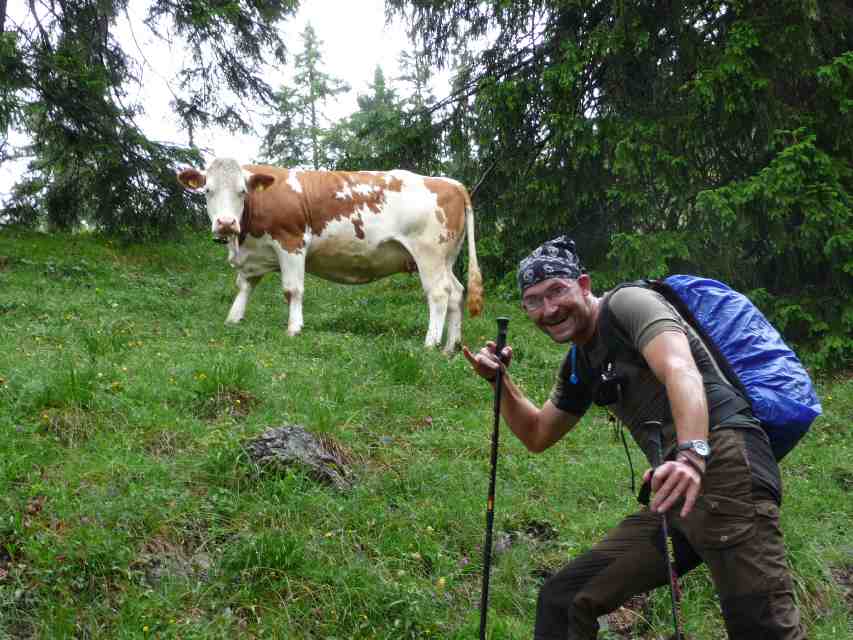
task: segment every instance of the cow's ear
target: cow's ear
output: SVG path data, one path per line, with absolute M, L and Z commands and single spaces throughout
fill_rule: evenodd
M 204 173 L 192 168 L 188 168 L 177 173 L 177 178 L 180 184 L 187 188 L 187 189 L 196 190 L 203 188 L 206 183 L 206 177 Z
M 262 191 L 274 183 L 274 177 L 268 174 L 253 173 L 247 180 L 247 187 L 250 192 L 258 191 Z

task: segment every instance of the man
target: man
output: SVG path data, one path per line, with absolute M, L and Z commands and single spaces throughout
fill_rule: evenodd
M 665 462 L 653 473 L 644 473 L 655 495 L 650 508 L 629 516 L 592 549 L 573 560 L 543 584 L 538 599 L 534 638 L 540 640 L 588 639 L 598 636 L 597 617 L 614 610 L 634 595 L 668 584 L 660 514 L 666 514 L 675 550 L 675 568 L 680 576 L 704 561 L 708 566 L 718 592 L 729 637 L 738 640 L 798 640 L 805 638 L 793 594 L 779 522 L 782 487 L 778 469 L 764 431 L 752 416 L 747 400 L 727 382 L 699 337 L 660 294 L 639 286 L 618 287 L 601 298 L 595 296 L 571 240 L 561 236 L 542 245 L 520 263 L 518 273 L 523 308 L 536 325 L 558 343 L 572 343 L 548 400 L 539 409 L 505 376 L 501 412 L 513 433 L 533 452 L 545 451 L 574 427 L 593 402 L 606 406 L 629 430 L 650 461 L 652 448 L 648 424 L 660 421 Z M 476 374 L 492 382 L 500 364 L 491 341 L 477 353 L 462 349 Z M 513 350 L 508 345 L 500 355 L 508 368 Z

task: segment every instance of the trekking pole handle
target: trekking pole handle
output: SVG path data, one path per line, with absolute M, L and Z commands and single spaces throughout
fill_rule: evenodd
M 506 345 L 509 318 L 505 317 L 497 317 L 498 332 L 496 342 L 496 355 L 501 362 L 503 361 L 502 352 Z
M 643 426 L 647 433 L 651 444 L 651 460 L 654 470 L 662 464 L 662 444 L 661 433 L 663 424 L 659 421 L 651 420 L 643 423 Z

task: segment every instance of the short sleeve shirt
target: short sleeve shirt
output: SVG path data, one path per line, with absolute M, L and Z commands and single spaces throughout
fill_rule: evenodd
M 686 336 L 705 387 L 712 427 L 724 420 L 730 421 L 749 405 L 738 390 L 728 382 L 699 336 L 661 294 L 647 288 L 638 286 L 624 286 L 603 297 L 596 333 L 588 344 L 578 346 L 566 356 L 550 394 L 550 400 L 557 408 L 581 417 L 597 397 L 602 372 L 611 365 L 610 374 L 621 380 L 619 397 L 607 408 L 629 428 L 638 444 L 649 455 L 649 446 L 642 425 L 646 420 L 657 420 L 664 424 L 664 449 L 675 443 L 675 431 L 665 387 L 656 378 L 641 355 L 642 350 L 657 336 L 665 332 L 679 332 Z M 757 426 L 753 419 L 744 416 L 744 426 Z M 614 344 L 625 346 L 614 350 Z M 618 339 L 613 336 L 612 332 L 618 332 Z M 611 314 L 605 322 L 604 314 Z

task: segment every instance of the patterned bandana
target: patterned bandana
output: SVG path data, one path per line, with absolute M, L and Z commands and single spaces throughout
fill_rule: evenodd
M 561 236 L 545 242 L 519 263 L 517 275 L 519 286 L 522 293 L 529 287 L 549 278 L 565 278 L 575 280 L 585 271 L 576 252 L 574 241 L 565 236 Z

